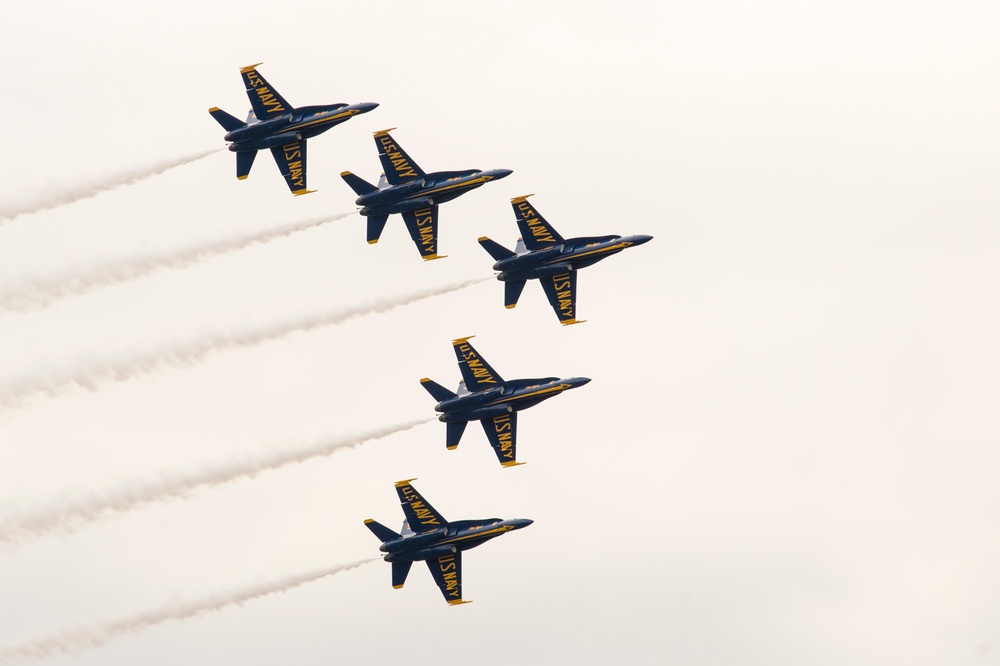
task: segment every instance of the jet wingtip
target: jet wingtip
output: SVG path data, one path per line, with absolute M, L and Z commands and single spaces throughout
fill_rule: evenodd
M 399 585 L 392 585 L 393 589 L 402 589 L 403 587 L 403 585 L 401 584 Z
M 422 257 L 424 261 L 431 261 L 445 258 L 449 255 L 442 255 L 432 254 L 434 255 L 430 255 L 422 256 Z
M 516 306 L 516 304 L 508 304 L 504 306 L 507 309 L 514 309 Z
M 475 335 L 472 335 L 468 336 L 452 340 L 452 342 L 453 346 L 456 346 L 465 342 L 474 337 L 475 337 Z
M 532 196 L 534 196 L 533 192 L 532 194 L 521 195 L 513 198 L 511 199 L 511 203 L 519 203 L 524 201 L 528 198 Z
M 349 171 L 342 171 L 340 174 L 341 178 L 342 177 L 353 175 L 353 173 Z
M 364 520 L 365 525 L 375 522 L 374 519 L 368 518 Z
M 240 70 L 241 73 L 246 73 L 252 71 L 257 67 L 262 64 L 264 63 L 262 62 L 258 62 L 258 63 L 248 66 L 242 67 Z
M 291 192 L 295 196 L 300 196 L 316 192 L 316 190 L 300 189 L 302 190 L 297 190 Z
M 513 461 L 510 461 L 501 463 L 502 468 L 507 468 L 526 464 L 525 462 Z
M 587 320 L 579 320 L 575 319 L 572 319 L 561 321 L 562 326 L 568 326 L 578 324 L 586 323 Z
M 449 600 L 447 603 L 451 606 L 455 606 L 465 604 L 472 603 L 472 600 Z
M 378 137 L 387 135 L 390 132 L 398 128 L 394 127 L 387 129 L 379 130 L 373 133 L 373 136 L 377 138 Z
M 407 479 L 399 481 L 395 483 L 395 487 L 399 488 L 407 485 L 411 482 L 417 479 L 415 478 L 410 478 L 412 479 Z

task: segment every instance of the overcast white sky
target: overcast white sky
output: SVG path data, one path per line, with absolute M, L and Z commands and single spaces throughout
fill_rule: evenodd
M 380 171 L 370 132 L 388 127 L 423 169 L 512 168 L 515 174 L 442 207 L 439 262 L 422 263 L 397 216 L 370 247 L 359 215 L 181 270 L 166 271 L 27 313 L 0 313 L 1 390 L 26 377 L 44 378 L 341 307 L 346 309 L 491 274 L 481 234 L 512 247 L 517 234 L 508 199 L 525 193 L 564 236 L 648 232 L 655 240 L 580 273 L 578 310 L 586 324 L 562 330 L 534 283 L 513 312 L 502 308 L 502 285 L 491 281 L 394 311 L 207 358 L 189 367 L 0 407 L 0 523 L 45 505 L 279 450 L 302 439 L 345 436 L 432 415 L 433 400 L 418 386 L 422 376 L 452 387 L 460 379 L 448 341 L 475 333 L 477 348 L 506 378 L 583 375 L 593 382 L 521 415 L 518 468 L 500 470 L 482 432 L 470 427 L 458 452 L 446 452 L 444 425 L 435 422 L 358 448 L 103 520 L 76 532 L 0 547 L 0 646 L 378 555 L 364 517 L 396 527 L 402 519 L 392 483 L 408 477 L 447 518 L 526 517 L 535 524 L 466 555 L 463 607 L 446 607 L 423 566 L 397 591 L 380 562 L 199 618 L 164 625 L 47 663 L 73 665 L 431 663 L 454 657 L 486 664 L 1000 664 L 1000 353 L 998 182 L 1000 174 L 1000 8 L 993 2 L 772 2 L 353 2 L 5 3 L 0 10 L 6 94 L 0 124 L 0 209 L 48 197 L 117 173 L 223 145 L 221 129 L 205 111 L 216 105 L 241 118 L 248 107 L 237 69 L 252 62 L 292 104 L 375 101 L 382 106 L 310 142 L 308 197 L 292 198 L 269 157 L 261 154 L 248 181 L 236 181 L 234 156 L 222 152 L 128 188 L 0 224 L 0 290 L 351 210 L 355 196 L 337 175 L 346 168 L 372 181 Z

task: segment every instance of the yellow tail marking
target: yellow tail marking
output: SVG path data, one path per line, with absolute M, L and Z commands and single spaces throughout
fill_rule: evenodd
M 508 309 L 512 309 L 516 307 L 516 304 L 509 304 L 511 305 L 506 305 L 504 306 Z
M 237 176 L 238 180 L 244 180 L 248 178 L 248 173 L 247 175 Z
M 369 524 L 375 522 L 374 519 L 368 518 L 369 519 L 365 519 L 364 522 L 365 524 Z
M 402 583 L 401 585 L 392 585 L 393 589 L 402 589 L 403 587 Z
M 447 446 L 446 448 L 449 450 L 456 450 L 458 446 L 459 445 L 455 445 L 453 446 Z
M 353 175 L 352 172 L 348 171 L 342 171 L 340 175 L 342 176 Z
M 369 245 L 370 244 L 376 244 L 378 243 L 378 239 L 374 239 L 376 240 L 371 240 L 367 241 Z
M 209 113 L 213 113 L 220 110 L 220 108 L 218 107 L 212 107 L 209 109 Z

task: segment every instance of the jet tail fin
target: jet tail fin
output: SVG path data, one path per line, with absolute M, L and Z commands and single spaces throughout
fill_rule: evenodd
M 516 256 L 515 253 L 505 248 L 489 238 L 484 236 L 479 238 L 478 241 L 483 248 L 497 261 Z
M 247 124 L 217 107 L 213 107 L 208 110 L 212 116 L 225 130 L 230 131 L 242 128 L 247 126 Z
M 372 533 L 384 543 L 401 537 L 402 536 L 398 533 L 372 519 L 365 519 L 365 524 Z
M 420 381 L 422 386 L 437 400 L 440 401 L 457 397 L 457 394 L 445 388 L 439 384 L 428 378 L 422 378 Z
M 378 190 L 375 186 L 349 171 L 345 171 L 341 173 L 342 179 L 354 190 L 357 195 L 361 196 Z

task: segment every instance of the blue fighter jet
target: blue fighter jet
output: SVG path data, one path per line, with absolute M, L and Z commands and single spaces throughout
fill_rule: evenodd
M 478 239 L 483 248 L 496 260 L 492 268 L 498 272 L 497 279 L 505 283 L 505 307 L 514 308 L 528 279 L 538 279 L 554 311 L 563 325 L 577 324 L 585 321 L 576 319 L 576 272 L 626 248 L 643 244 L 652 239 L 650 235 L 583 237 L 564 239 L 537 211 L 527 200 L 530 194 L 511 199 L 521 236 L 515 250 L 511 251 L 484 236 Z
M 585 377 L 561 379 L 554 377 L 511 380 L 505 382 L 472 346 L 467 336 L 452 342 L 463 378 L 456 394 L 427 378 L 420 379 L 421 384 L 438 402 L 435 406 L 436 412 L 441 412 L 437 419 L 447 424 L 446 443 L 448 450 L 456 449 L 469 421 L 480 421 L 499 461 L 504 468 L 522 464 L 516 461 L 516 440 L 517 412 L 528 408 L 570 389 L 585 385 L 591 380 Z
M 380 551 L 386 553 L 382 559 L 392 564 L 392 586 L 396 589 L 402 588 L 413 561 L 425 561 L 435 581 L 449 605 L 470 603 L 462 599 L 462 553 L 506 532 L 529 526 L 534 521 L 527 519 L 502 520 L 497 518 L 448 522 L 409 484 L 413 479 L 396 482 L 395 486 L 406 518 L 400 534 L 370 518 L 364 523 L 381 542 Z
M 257 71 L 258 64 L 240 69 L 252 109 L 245 123 L 215 106 L 208 111 L 227 132 L 223 139 L 230 142 L 229 149 L 237 154 L 237 179 L 247 179 L 258 150 L 270 150 L 293 195 L 300 195 L 312 192 L 306 188 L 306 140 L 350 119 L 356 115 L 368 112 L 377 107 L 377 103 L 362 103 L 351 105 L 341 103 L 293 108 Z
M 367 218 L 367 239 L 369 244 L 377 243 L 390 214 L 401 213 L 409 233 L 424 261 L 442 258 L 438 253 L 438 206 L 488 182 L 506 177 L 513 172 L 507 169 L 424 172 L 389 134 L 394 128 L 373 133 L 384 174 L 376 187 L 349 171 L 342 172 L 341 176 L 358 195 L 355 203 L 361 207 L 360 214 Z

